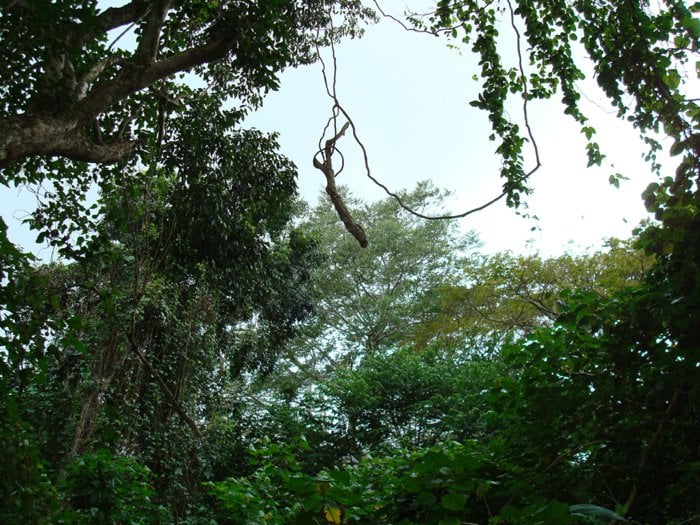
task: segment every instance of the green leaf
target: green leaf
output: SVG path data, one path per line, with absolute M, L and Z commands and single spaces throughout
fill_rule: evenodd
M 683 152 L 683 149 L 684 151 L 686 145 L 686 141 L 676 141 L 671 147 L 669 152 L 671 156 L 675 156 Z
M 671 68 L 664 77 L 664 83 L 671 89 L 677 89 L 680 84 L 681 77 L 677 70 Z
M 696 38 L 700 38 L 700 19 L 695 18 L 691 17 L 686 17 L 681 20 L 681 25 L 687 29 L 688 29 L 691 34 Z
M 432 492 L 428 491 L 421 491 L 416 497 L 416 504 L 422 507 L 432 507 L 437 500 L 436 496 Z
M 466 494 L 453 493 L 449 493 L 441 498 L 441 504 L 443 508 L 450 510 L 458 511 L 463 509 L 466 503 L 467 499 Z

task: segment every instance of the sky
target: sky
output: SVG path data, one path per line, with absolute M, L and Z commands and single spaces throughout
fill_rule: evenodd
M 455 192 L 449 210 L 457 213 L 480 205 L 500 194 L 499 162 L 485 113 L 468 105 L 478 92 L 478 84 L 471 77 L 480 70 L 471 52 L 449 49 L 447 39 L 407 31 L 386 18 L 357 40 L 346 41 L 336 46 L 337 92 L 340 102 L 349 113 L 368 152 L 371 173 L 393 191 L 412 188 L 419 180 L 431 179 L 436 186 Z M 642 159 L 645 148 L 634 128 L 617 118 L 593 80 L 580 83 L 584 111 L 591 119 L 606 158 L 602 167 L 587 168 L 584 138 L 574 120 L 564 114 L 559 100 L 530 103 L 529 114 L 542 165 L 532 178 L 534 193 L 526 198 L 527 213 L 539 217 L 537 221 L 519 216 L 502 201 L 483 211 L 460 220 L 462 228 L 478 230 L 487 251 L 511 250 L 520 253 L 538 251 L 546 256 L 598 247 L 609 237 L 627 238 L 639 221 L 647 217 L 640 194 L 655 177 Z M 280 90 L 268 95 L 262 108 L 248 119 L 247 123 L 266 131 L 278 131 L 282 151 L 298 165 L 300 193 L 314 203 L 325 186 L 324 176 L 311 165 L 322 129 L 331 114 L 332 102 L 325 92 L 320 64 L 303 68 L 283 73 Z M 366 177 L 359 149 L 348 134 L 338 142 L 347 164 L 337 183 L 347 185 L 354 195 L 370 201 L 386 195 Z M 608 177 L 617 171 L 630 178 L 617 189 L 608 183 Z M 331 53 L 324 53 L 327 68 L 332 67 Z M 513 119 L 519 119 L 520 108 L 513 104 Z
M 454 191 L 449 210 L 457 213 L 480 205 L 500 194 L 499 162 L 485 113 L 468 105 L 478 92 L 478 84 L 471 77 L 480 70 L 470 51 L 449 48 L 447 39 L 406 31 L 390 20 L 385 19 L 367 28 L 364 38 L 345 41 L 336 46 L 337 95 L 356 125 L 357 132 L 366 147 L 372 174 L 393 191 L 413 188 L 418 181 L 431 179 L 435 186 Z M 519 253 L 539 252 L 545 256 L 600 247 L 607 237 L 627 238 L 639 221 L 647 217 L 640 194 L 655 177 L 641 157 L 645 149 L 634 128 L 617 118 L 591 77 L 579 84 L 584 112 L 590 118 L 606 158 L 602 167 L 586 168 L 585 138 L 557 100 L 530 103 L 529 116 L 543 166 L 532 177 L 533 194 L 525 198 L 528 208 L 523 211 L 540 219 L 525 219 L 501 201 L 487 209 L 460 220 L 463 229 L 479 231 L 486 252 L 509 250 Z M 331 114 L 332 102 L 325 90 L 320 63 L 283 72 L 279 90 L 268 95 L 261 109 L 248 118 L 244 125 L 279 134 L 280 150 L 298 166 L 300 194 L 314 204 L 325 186 L 324 176 L 311 165 L 322 130 Z M 386 197 L 366 176 L 359 149 L 348 134 L 337 143 L 346 160 L 346 167 L 336 182 L 348 186 L 354 196 L 370 201 Z M 3 215 L 10 226 L 10 236 L 30 249 L 32 235 L 17 226 L 31 208 L 34 198 L 26 192 L 3 188 L 1 194 Z M 617 171 L 630 178 L 617 189 L 609 184 L 608 176 Z M 385 0 L 383 8 L 399 16 L 403 3 Z M 520 119 L 520 102 L 509 107 L 513 120 Z M 322 54 L 329 68 L 333 65 L 329 50 Z M 514 48 L 513 35 L 506 36 L 505 47 Z M 533 164 L 532 154 L 527 155 L 526 170 Z M 419 10 L 426 1 L 408 4 Z

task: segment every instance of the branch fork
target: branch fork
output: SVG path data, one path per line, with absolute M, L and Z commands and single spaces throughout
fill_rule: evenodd
M 329 196 L 338 214 L 346 228 L 364 249 L 368 244 L 367 236 L 361 225 L 354 220 L 350 212 L 344 203 L 341 196 L 338 191 L 335 183 L 336 175 L 332 163 L 332 156 L 336 149 L 336 143 L 345 133 L 351 123 L 346 122 L 336 134 L 336 135 L 326 141 L 323 149 L 318 151 L 313 159 L 313 166 L 323 172 L 326 179 L 326 192 Z M 319 153 L 322 160 L 319 160 Z

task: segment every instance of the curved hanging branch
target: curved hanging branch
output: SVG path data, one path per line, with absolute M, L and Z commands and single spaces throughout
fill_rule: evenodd
M 364 230 L 361 225 L 354 220 L 351 214 L 345 205 L 337 189 L 335 182 L 336 175 L 332 165 L 332 155 L 336 148 L 336 143 L 344 134 L 348 128 L 350 122 L 346 122 L 338 132 L 331 138 L 326 140 L 324 148 L 315 154 L 313 161 L 314 166 L 323 172 L 327 181 L 326 190 L 338 214 L 346 228 L 355 238 L 363 249 L 369 244 Z M 320 153 L 322 160 L 318 159 Z
M 429 220 L 446 220 L 462 218 L 487 208 L 507 196 L 514 186 L 530 178 L 541 166 L 539 151 L 529 123 L 528 110 L 528 86 L 523 64 L 521 44 L 521 36 L 516 24 L 512 4 L 508 1 L 511 25 L 516 37 L 518 64 L 519 70 L 523 83 L 523 105 L 522 110 L 528 137 L 532 145 L 535 159 L 535 165 L 532 169 L 515 180 L 506 183 L 502 192 L 490 200 L 481 205 L 457 214 L 427 215 L 413 209 L 403 202 L 399 194 L 393 192 L 384 184 L 371 174 L 367 150 L 359 137 L 355 123 L 339 101 L 336 90 L 336 83 L 337 61 L 334 44 L 331 39 L 330 46 L 332 61 L 332 81 L 329 81 L 325 62 L 317 47 L 317 55 L 321 65 L 325 88 L 328 95 L 333 101 L 333 115 L 329 120 L 324 129 L 324 136 L 332 121 L 336 133 L 334 137 L 326 141 L 326 147 L 319 146 L 319 150 L 314 158 L 314 166 L 324 172 L 328 182 L 330 173 L 332 180 L 331 192 L 335 186 L 335 178 L 330 161 L 330 155 L 335 149 L 335 143 L 346 130 L 349 124 L 354 139 L 362 151 L 365 171 L 368 178 L 388 195 L 396 200 L 402 209 L 415 216 Z M 333 202 L 338 212 L 342 217 L 337 201 L 347 213 L 346 218 L 356 225 L 336 191 L 337 200 Z M 347 121 L 340 132 L 337 131 L 336 120 L 340 113 Z M 395 17 L 386 14 L 376 1 L 375 3 L 382 15 L 395 21 Z M 321 152 L 324 162 L 318 161 L 317 157 Z M 349 228 L 347 223 L 342 219 L 349 231 L 355 235 Z M 411 29 L 401 24 L 407 30 Z M 431 33 L 427 31 L 417 31 Z

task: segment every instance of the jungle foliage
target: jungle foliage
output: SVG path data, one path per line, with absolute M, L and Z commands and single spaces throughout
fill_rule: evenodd
M 557 524 L 593 523 L 686 524 L 700 521 L 700 190 L 700 114 L 696 98 L 686 92 L 686 76 L 698 74 L 700 3 L 680 1 L 520 0 L 437 0 L 430 12 L 405 17 L 412 28 L 466 44 L 479 56 L 481 92 L 471 105 L 488 113 L 502 166 L 503 196 L 516 209 L 529 192 L 526 148 L 535 146 L 527 122 L 527 101 L 558 96 L 587 139 L 590 164 L 600 163 L 605 151 L 579 106 L 580 49 L 591 58 L 596 80 L 620 115 L 637 128 L 649 146 L 648 159 L 660 178 L 642 196 L 655 221 L 640 225 L 632 242 L 611 240 L 597 253 L 551 257 L 480 253 L 477 233 L 462 233 L 454 222 L 421 220 L 409 211 L 444 213 L 445 193 L 426 182 L 400 196 L 365 204 L 341 188 L 342 198 L 366 230 L 369 246 L 360 250 L 324 199 L 312 208 L 296 199 L 296 167 L 280 153 L 276 138 L 241 126 L 286 68 L 315 62 L 318 48 L 360 34 L 377 15 L 358 0 L 193 1 L 135 0 L 104 9 L 96 0 L 0 0 L 0 184 L 38 187 L 39 205 L 27 223 L 61 258 L 48 265 L 12 243 L 0 218 L 0 523 L 196 523 Z M 660 133 L 670 138 L 679 166 L 674 174 L 662 173 Z M 501 35 L 512 30 L 519 46 L 506 59 Z M 506 106 L 524 103 L 525 124 L 511 121 Z M 121 46 L 122 31 L 133 30 L 134 46 Z M 206 86 L 185 82 L 184 73 L 197 75 Z

